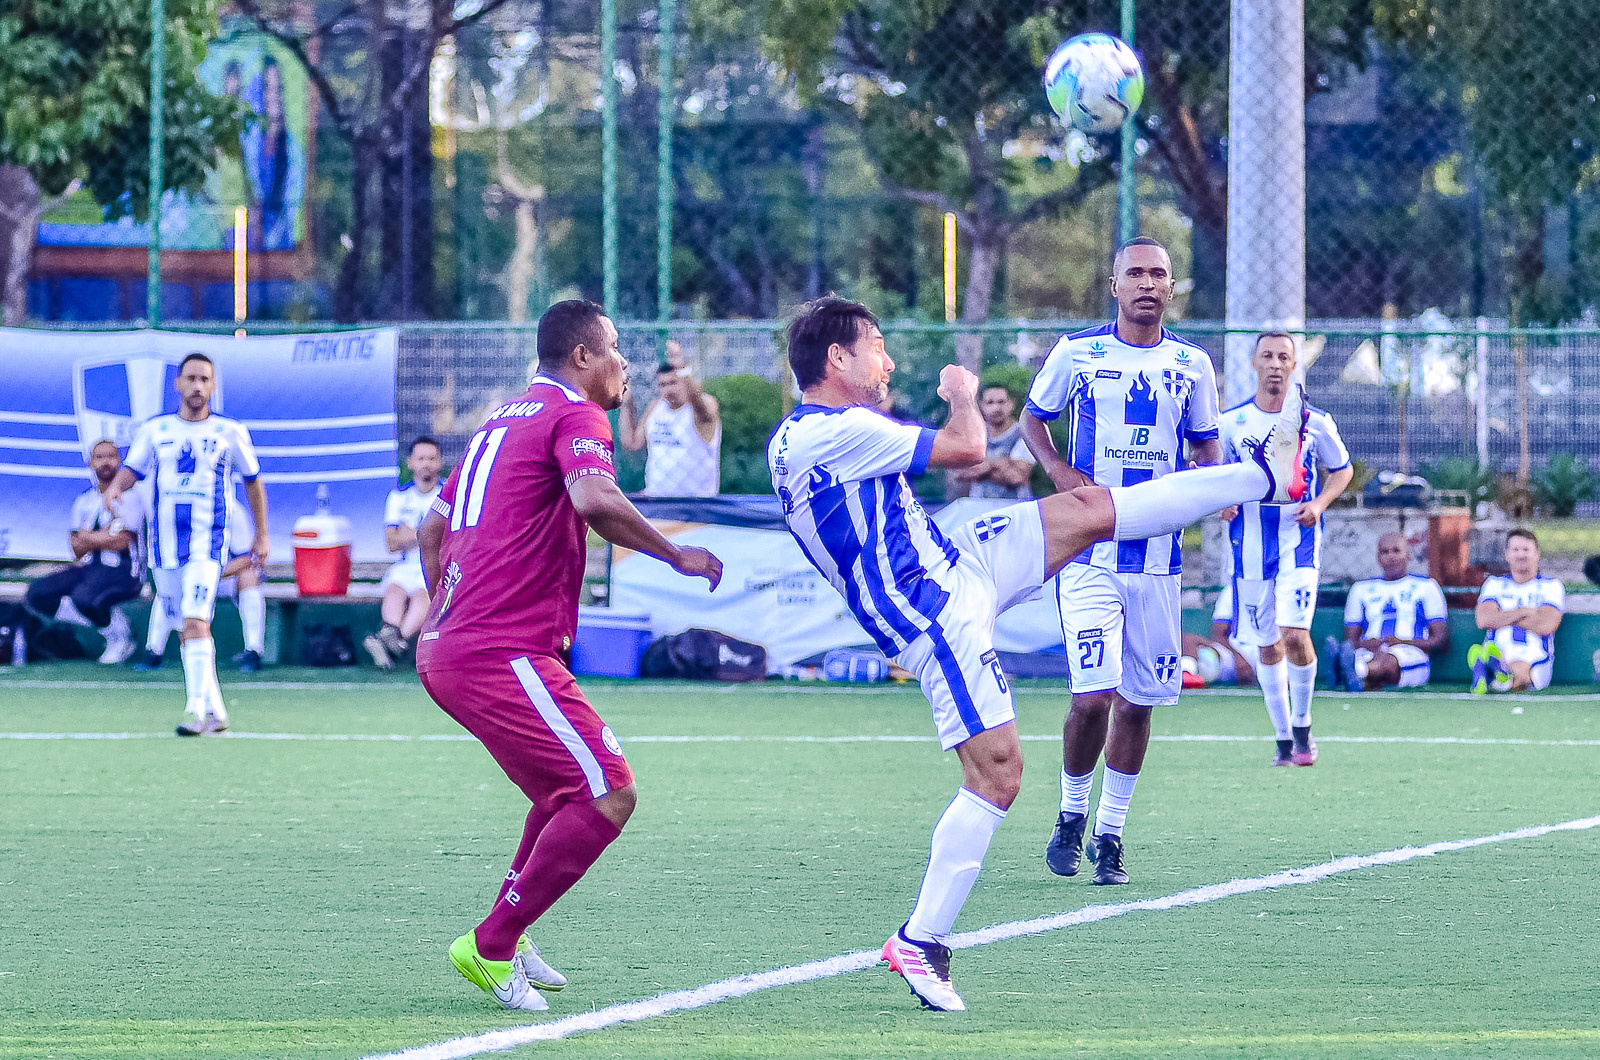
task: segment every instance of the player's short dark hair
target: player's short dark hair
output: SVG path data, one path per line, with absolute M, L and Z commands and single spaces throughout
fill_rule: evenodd
M 831 294 L 804 304 L 790 321 L 787 329 L 789 362 L 801 390 L 814 385 L 824 380 L 828 349 L 834 344 L 849 346 L 860 337 L 864 325 L 880 326 L 878 318 L 863 304 Z
M 415 449 L 420 445 L 431 445 L 437 450 L 442 452 L 442 448 L 436 439 L 427 435 L 423 435 L 415 438 L 411 443 L 407 451 L 408 455 L 414 454 Z
M 1114 270 L 1123 253 L 1129 248 L 1137 246 L 1154 246 L 1170 256 L 1170 251 L 1159 241 L 1149 236 L 1139 236 L 1122 243 L 1114 252 L 1112 265 Z
M 1539 543 L 1535 534 L 1531 529 L 1523 528 L 1514 528 L 1507 533 L 1506 538 L 1508 544 L 1512 539 L 1519 538 L 1523 538 L 1529 541 L 1538 549 Z
M 606 316 L 605 309 L 597 303 L 584 299 L 569 299 L 550 306 L 542 316 L 537 326 L 536 346 L 540 368 L 555 368 L 564 364 L 578 345 L 586 345 L 600 352 L 599 321 Z
M 120 448 L 114 440 L 106 437 L 102 437 L 94 442 L 89 449 L 89 454 L 92 456 L 95 450 L 102 445 L 110 445 L 113 449 L 118 451 L 120 458 Z
M 1269 330 L 1258 333 L 1252 348 L 1252 352 L 1258 348 L 1263 340 L 1270 338 L 1280 338 L 1289 340 L 1294 347 L 1298 350 L 1298 346 L 1293 335 L 1286 331 L 1278 330 Z
M 178 367 L 178 374 L 182 375 L 186 365 L 192 361 L 201 361 L 212 366 L 215 371 L 215 364 L 210 357 L 204 353 L 199 351 L 191 351 L 183 358 Z

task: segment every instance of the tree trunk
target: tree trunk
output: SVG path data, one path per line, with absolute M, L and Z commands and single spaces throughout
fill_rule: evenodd
M 27 315 L 27 282 L 30 272 L 38 224 L 42 211 L 40 190 L 29 172 L 21 166 L 0 166 L 0 321 L 6 326 L 21 326 Z
M 369 185 L 375 166 L 377 152 L 367 145 L 366 137 L 357 137 L 352 147 L 351 212 L 348 246 L 340 267 L 334 298 L 335 318 L 342 323 L 357 323 L 365 316 L 362 294 L 363 265 L 365 257 L 369 225 Z
M 998 265 L 1005 246 L 1005 230 L 999 226 L 979 224 L 975 228 L 970 246 L 963 306 L 960 318 L 963 324 L 981 324 L 987 322 L 994 291 Z M 982 374 L 983 333 L 974 331 L 958 333 L 956 346 L 959 363 L 975 374 Z

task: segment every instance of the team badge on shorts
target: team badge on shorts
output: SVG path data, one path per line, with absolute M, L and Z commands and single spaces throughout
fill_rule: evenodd
M 615 755 L 621 756 L 623 752 L 620 742 L 609 725 L 603 727 L 600 734 L 602 742 L 607 749 Z
M 1179 656 L 1175 654 L 1160 654 L 1155 657 L 1157 681 L 1163 684 L 1170 683 L 1178 670 L 1179 662 Z
M 981 542 L 988 541 L 1002 533 L 1009 527 L 1012 519 L 1008 516 L 1001 515 L 982 518 L 974 523 L 974 528 L 977 539 Z

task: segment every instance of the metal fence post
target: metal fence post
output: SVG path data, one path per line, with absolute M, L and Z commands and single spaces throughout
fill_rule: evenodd
M 616 0 L 601 0 L 601 83 L 603 104 L 602 115 L 602 254 L 603 286 L 602 300 L 606 310 L 615 319 L 621 315 L 618 303 L 618 253 L 617 154 L 616 15 Z
M 667 324 L 672 314 L 672 290 L 673 178 L 672 163 L 674 124 L 676 103 L 674 89 L 674 63 L 676 0 L 659 0 L 658 80 L 657 235 L 657 318 L 661 325 L 658 354 L 664 356 L 667 337 Z
M 161 323 L 161 194 L 164 183 L 163 160 L 165 56 L 165 0 L 150 0 L 150 14 L 152 41 L 150 62 L 149 171 L 149 202 L 148 209 L 149 231 L 147 270 L 147 297 L 146 314 L 150 327 L 159 327 Z
M 1139 223 L 1135 171 L 1135 125 L 1131 112 L 1124 120 L 1121 127 L 1121 149 L 1118 185 L 1118 245 L 1124 244 L 1139 235 Z M 1121 37 L 1131 48 L 1134 44 L 1136 0 L 1121 0 Z

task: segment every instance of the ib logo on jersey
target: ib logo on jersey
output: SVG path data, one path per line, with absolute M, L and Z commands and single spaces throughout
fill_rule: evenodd
M 154 416 L 178 411 L 178 396 L 174 387 L 181 356 L 139 352 L 104 355 L 79 359 L 73 365 L 74 410 L 80 445 L 86 457 L 90 448 L 100 439 L 109 439 L 123 449 L 130 445 L 136 427 Z M 210 405 L 214 412 L 223 408 L 220 379 Z

